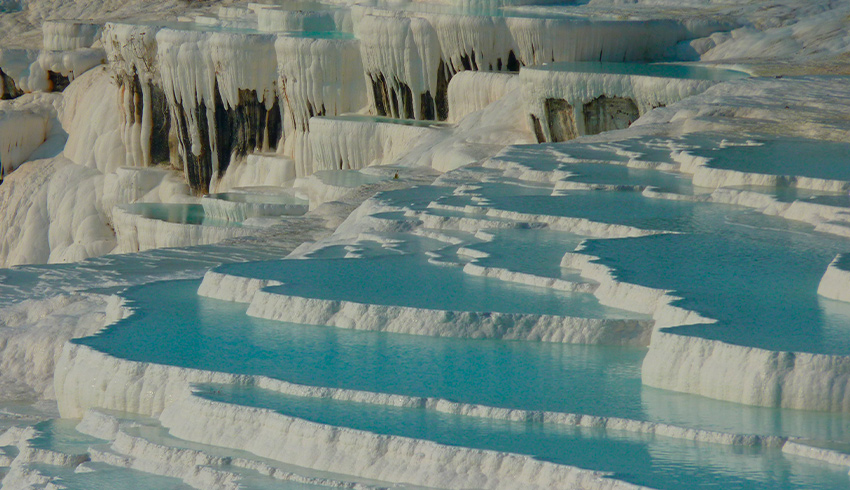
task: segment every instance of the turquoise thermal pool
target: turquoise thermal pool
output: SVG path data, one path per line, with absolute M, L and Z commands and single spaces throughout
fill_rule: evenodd
M 528 69 L 541 70 L 601 74 L 632 75 L 667 78 L 721 81 L 728 81 L 750 77 L 748 73 L 737 70 L 695 65 L 664 63 L 624 63 L 602 62 L 556 62 L 533 66 Z
M 643 229 L 678 232 L 639 238 L 588 241 L 582 253 L 600 257 L 600 262 L 613 268 L 620 280 L 669 291 L 683 298 L 675 304 L 718 320 L 719 324 L 682 328 L 677 331 L 737 344 L 768 349 L 845 355 L 850 354 L 850 309 L 843 304 L 822 299 L 815 292 L 830 260 L 850 247 L 848 240 L 812 232 L 811 227 L 768 216 L 743 208 L 719 204 L 653 199 L 634 192 L 573 191 L 561 196 L 526 195 L 524 189 L 512 194 L 505 185 L 483 184 L 477 193 L 488 202 L 484 207 L 546 215 L 586 218 L 597 222 L 627 225 Z M 439 202 L 455 206 L 477 206 L 469 196 L 440 197 Z
M 720 431 L 798 436 L 819 440 L 850 440 L 846 416 L 840 413 L 824 413 L 749 407 L 640 386 L 640 365 L 646 349 L 529 342 L 451 339 L 361 331 L 269 321 L 245 316 L 246 306 L 197 296 L 198 281 L 169 281 L 133 288 L 123 294 L 137 313 L 94 336 L 73 341 L 123 359 L 229 373 L 263 375 L 299 384 L 418 396 L 431 396 L 467 403 L 478 403 L 492 406 L 577 413 L 655 421 Z
M 211 226 L 241 226 L 240 222 L 213 218 L 208 217 L 202 204 L 172 204 L 150 203 L 138 203 L 136 204 L 121 205 L 122 208 L 129 213 L 138 215 L 145 218 L 179 224 Z

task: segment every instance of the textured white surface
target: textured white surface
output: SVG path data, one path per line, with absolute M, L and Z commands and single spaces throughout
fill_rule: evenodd
M 7 175 L 13 171 L 29 157 L 31 153 L 45 141 L 48 131 L 48 119 L 43 115 L 30 111 L 0 110 L 0 165 L 2 165 L 2 174 Z
M 43 39 L 43 48 L 46 50 L 63 51 L 90 48 L 96 42 L 100 40 L 101 28 L 100 24 L 87 23 L 83 21 L 69 21 L 51 20 L 46 22 L 42 25 Z
M 850 411 L 850 361 L 849 357 L 773 351 L 727 344 L 722 342 L 661 332 L 655 332 L 642 371 L 642 380 L 646 385 L 746 404 L 810 410 Z
M 184 247 L 217 243 L 229 238 L 254 235 L 258 232 L 256 228 L 232 226 L 217 226 L 175 223 L 144 217 L 116 207 L 112 214 L 114 227 L 117 238 L 116 253 L 130 253 L 158 248 L 175 247 Z
M 437 126 L 431 127 L 413 126 L 399 123 L 329 118 L 311 118 L 308 138 L 311 146 L 313 163 L 310 173 L 322 170 L 333 170 L 360 169 L 373 165 L 384 165 L 392 163 L 403 154 L 415 150 L 416 146 L 437 132 L 448 130 Z
M 448 85 L 449 121 L 455 122 L 461 120 L 470 113 L 482 110 L 494 102 L 521 86 L 519 78 L 516 74 L 509 74 L 469 71 L 465 71 L 454 75 Z
M 838 255 L 830 264 L 820 282 L 818 289 L 818 294 L 827 298 L 842 301 L 850 302 L 850 272 L 838 266 L 839 262 L 844 258 L 846 263 L 846 256 Z
M 591 489 L 635 489 L 640 487 L 615 480 L 603 478 L 604 474 L 535 460 L 528 456 L 447 446 L 427 441 L 395 436 L 384 436 L 356 430 L 312 423 L 267 410 L 229 405 L 195 398 L 187 398 L 168 407 L 159 418 L 175 436 L 201 443 L 229 446 L 250 451 L 261 456 L 314 469 L 340 472 L 368 478 L 450 489 L 471 488 L 494 489 L 523 487 L 530 489 L 553 488 L 565 485 Z

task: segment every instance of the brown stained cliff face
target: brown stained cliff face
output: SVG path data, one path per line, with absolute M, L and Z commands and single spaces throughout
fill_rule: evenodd
M 0 68 L 0 100 L 6 100 L 15 98 L 23 95 L 23 91 L 19 90 L 14 80 L 10 76 L 3 72 L 2 68 Z
M 224 175 L 233 157 L 244 156 L 252 152 L 271 148 L 275 148 L 282 135 L 281 113 L 279 103 L 276 97 L 271 108 L 267 109 L 266 104 L 258 99 L 256 91 L 250 90 L 239 90 L 238 105 L 227 108 L 223 102 L 217 84 L 214 88 L 214 104 L 210 111 L 204 101 L 193 107 L 184 107 L 183 103 L 171 107 L 172 122 L 180 149 L 179 153 L 183 163 L 184 172 L 191 188 L 195 194 L 204 194 L 209 192 L 209 187 L 214 174 Z M 200 144 L 193 150 L 192 141 L 196 141 Z M 189 124 L 193 120 L 195 124 Z
M 583 113 L 585 125 L 585 135 L 591 135 L 598 134 L 602 132 L 627 128 L 640 116 L 639 111 L 637 106 L 631 98 L 601 96 L 584 105 L 583 109 Z
M 171 121 L 168 104 L 164 93 L 160 87 L 150 82 L 142 82 L 137 73 L 131 76 L 127 75 L 120 76 L 117 80 L 122 89 L 129 92 L 129 96 L 124 98 L 124 105 L 123 109 L 125 117 L 132 118 L 135 124 L 141 124 L 148 115 L 144 112 L 151 111 L 152 130 L 149 142 L 144 143 L 150 145 L 151 165 L 170 161 L 169 135 L 171 128 Z M 142 83 L 148 84 L 147 89 L 151 98 L 149 107 L 145 107 Z
M 567 141 L 578 137 L 578 131 L 576 126 L 573 106 L 563 99 L 550 99 L 545 100 L 544 105 L 545 113 L 551 139 L 550 142 L 558 142 Z

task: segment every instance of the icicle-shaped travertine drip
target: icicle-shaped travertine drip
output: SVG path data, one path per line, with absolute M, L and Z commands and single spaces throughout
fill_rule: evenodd
M 526 66 L 559 61 L 650 61 L 662 59 L 666 50 L 688 37 L 688 30 L 677 21 L 660 19 L 656 20 L 617 20 L 577 16 L 560 18 L 508 17 L 505 21 L 518 50 L 517 55 L 521 63 Z
M 448 97 L 450 112 L 449 122 L 457 122 L 470 113 L 482 110 L 505 95 L 521 86 L 519 76 L 515 74 L 465 71 L 452 77 L 448 87 Z
M 400 118 L 436 119 L 439 113 L 447 114 L 445 101 L 440 95 L 445 93 L 448 80 L 441 65 L 441 52 L 436 32 L 429 22 L 423 18 L 388 15 L 366 14 L 360 19 L 355 30 L 360 43 L 370 102 L 378 114 Z
M 171 122 L 176 131 L 178 152 L 183 161 L 185 174 L 190 185 L 196 193 L 207 193 L 211 180 L 218 179 L 225 172 L 233 155 L 241 156 L 253 151 L 266 151 L 276 146 L 281 135 L 280 112 L 276 88 L 277 66 L 274 48 L 275 37 L 271 35 L 247 33 L 186 31 L 170 29 L 163 29 L 157 33 L 158 59 L 164 90 L 171 110 Z
M 42 25 L 43 41 L 43 48 L 47 50 L 64 51 L 88 48 L 101 38 L 101 25 L 87 22 L 66 20 L 48 20 Z
M 306 143 L 304 135 L 309 129 L 309 119 L 314 116 L 332 116 L 359 110 L 366 105 L 366 87 L 364 81 L 358 41 L 353 39 L 326 39 L 280 36 L 275 43 L 278 63 L 280 99 L 284 115 L 285 153 L 296 157 L 298 164 L 297 176 L 310 175 L 309 151 L 298 147 Z
M 391 120 L 372 120 L 372 118 L 354 116 L 338 118 L 316 118 L 311 121 L 312 128 L 309 136 L 312 152 L 312 166 L 310 173 L 322 170 L 341 170 L 360 169 L 372 165 L 390 164 L 399 156 L 410 150 L 430 135 L 443 129 L 436 126 L 417 126 L 396 123 Z
M 169 160 L 169 115 L 156 64 L 157 45 L 156 36 L 159 27 L 114 23 L 109 23 L 104 26 L 103 42 L 109 61 L 109 66 L 119 86 L 119 105 L 122 109 L 122 140 L 128 153 L 128 160 L 134 166 L 148 166 Z
M 491 71 L 515 71 L 519 69 L 513 40 L 503 17 L 423 13 L 419 14 L 428 20 L 434 28 L 440 43 L 443 63 L 448 71 L 449 77 L 462 70 Z

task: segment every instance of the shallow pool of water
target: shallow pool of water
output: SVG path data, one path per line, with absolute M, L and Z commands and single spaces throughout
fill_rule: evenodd
M 602 62 L 558 62 L 533 66 L 528 69 L 550 71 L 626 75 L 633 75 L 664 78 L 727 81 L 745 78 L 751 76 L 743 71 L 705 66 L 686 64 L 660 63 L 624 63 Z
M 510 341 L 472 340 L 403 335 L 276 322 L 245 316 L 246 306 L 197 296 L 198 281 L 169 281 L 133 288 L 123 294 L 137 313 L 94 336 L 73 341 L 120 358 L 213 371 L 262 375 L 299 384 L 451 399 L 455 401 L 513 408 L 579 413 L 655 421 L 719 431 L 799 436 L 821 440 L 850 440 L 850 415 L 751 407 L 640 386 L 640 369 L 645 349 Z
M 785 176 L 799 176 L 833 180 L 850 181 L 850 165 L 847 165 L 847 156 L 850 152 L 850 143 L 825 141 L 800 138 L 755 138 L 747 141 L 753 143 L 729 146 L 724 148 L 703 148 L 687 150 L 690 153 L 711 159 L 707 166 L 714 168 L 735 170 L 743 172 Z
M 232 221 L 211 218 L 206 215 L 202 204 L 174 204 L 152 203 L 135 203 L 120 206 L 128 213 L 139 215 L 145 218 L 180 224 L 209 226 L 238 227 L 242 225 L 237 221 Z
M 358 170 L 321 170 L 311 174 L 327 185 L 348 188 L 353 188 L 388 180 L 384 177 L 378 176 L 362 172 Z
M 600 305 L 597 299 L 590 293 L 567 293 L 539 287 L 527 286 L 464 274 L 459 268 L 434 265 L 425 257 L 417 255 L 396 255 L 353 259 L 291 260 L 246 264 L 237 267 L 223 266 L 218 272 L 248 277 L 280 280 L 285 285 L 266 288 L 270 292 L 292 296 L 370 304 L 457 311 L 540 314 L 587 318 L 648 318 L 641 315 Z
M 850 355 L 850 307 L 820 299 L 816 289 L 828 265 L 837 254 L 850 250 L 850 240 L 813 232 L 810 226 L 760 214 L 745 208 L 717 204 L 651 199 L 634 192 L 577 191 L 561 196 L 527 195 L 524 188 L 511 193 L 508 186 L 483 184 L 478 192 L 487 202 L 487 207 L 550 215 L 586 218 L 594 221 L 628 225 L 644 229 L 675 231 L 681 233 L 617 240 L 590 240 L 582 252 L 600 257 L 603 264 L 613 267 L 617 276 L 624 281 L 672 291 L 683 299 L 676 304 L 720 321 L 717 325 L 680 328 L 679 332 L 767 349 Z M 469 196 L 441 197 L 440 202 L 456 205 L 477 205 Z
M 416 408 L 402 408 L 288 396 L 254 388 L 216 386 L 216 393 L 202 389 L 197 396 L 236 404 L 271 409 L 280 413 L 324 424 L 354 428 L 375 433 L 431 440 L 442 444 L 530 455 L 540 460 L 614 473 L 611 477 L 658 489 L 688 489 L 711 488 L 736 489 L 844 489 L 850 483 L 845 468 L 783 455 L 782 450 L 696 443 L 669 438 L 600 429 L 586 429 L 546 424 L 493 420 L 447 414 Z
M 403 394 L 414 396 L 434 396 L 461 401 L 524 408 L 640 416 L 640 364 L 646 350 L 635 348 L 599 347 L 529 342 L 452 339 L 358 331 L 328 327 L 298 325 L 252 318 L 245 315 L 246 306 L 196 296 L 198 281 L 170 281 L 134 288 L 125 293 L 138 313 L 94 336 L 75 341 L 122 358 L 216 371 L 264 375 L 297 383 Z

